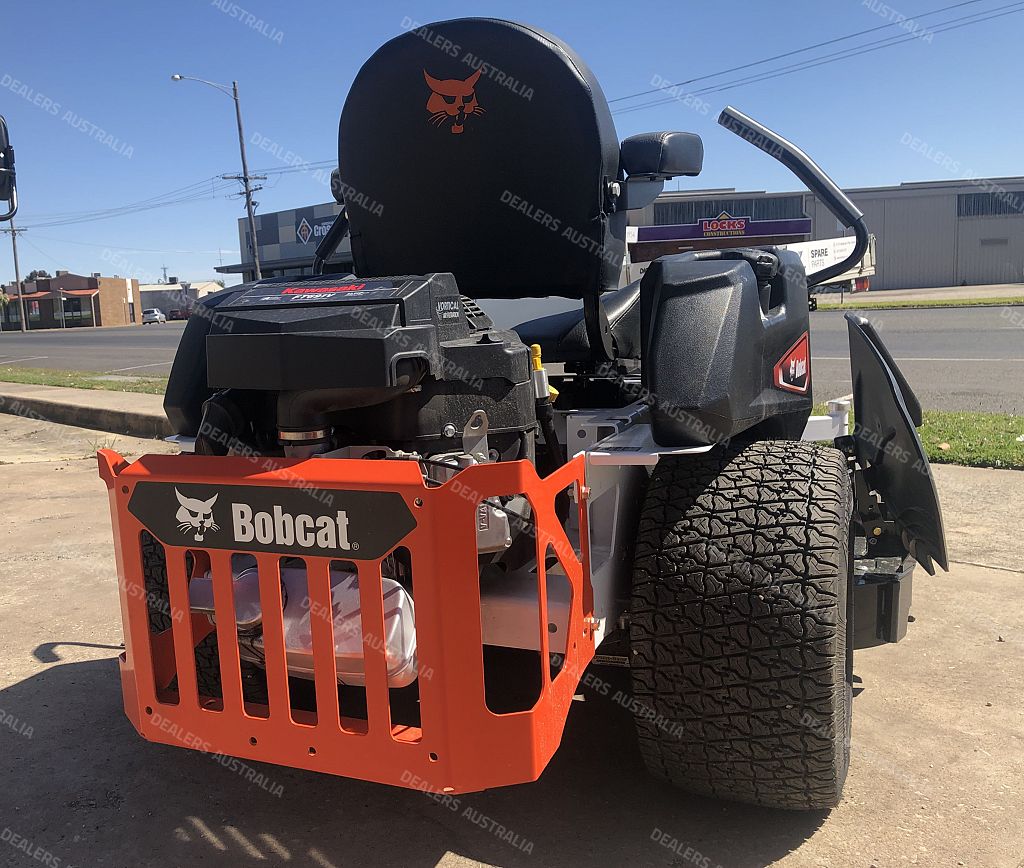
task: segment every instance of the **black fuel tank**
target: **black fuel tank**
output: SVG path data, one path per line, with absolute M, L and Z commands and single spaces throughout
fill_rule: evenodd
M 662 257 L 651 264 L 641 283 L 643 382 L 650 397 L 653 437 L 662 446 L 702 445 L 721 442 L 734 436 L 800 438 L 812 405 L 808 302 L 805 272 L 797 254 L 773 249 L 739 249 L 688 253 Z

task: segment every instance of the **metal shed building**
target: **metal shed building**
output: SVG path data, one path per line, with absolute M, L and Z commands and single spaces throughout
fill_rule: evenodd
M 872 289 L 920 288 L 1024 282 L 1024 176 L 981 180 L 917 182 L 888 187 L 847 189 L 854 202 L 864 211 L 869 230 L 876 236 L 877 272 L 872 281 Z M 724 190 L 665 192 L 652 205 L 630 216 L 631 225 L 660 228 L 640 231 L 641 249 L 633 252 L 634 262 L 675 251 L 708 246 L 741 246 L 745 244 L 815 240 L 847 235 L 821 202 L 808 192 L 773 193 Z M 721 217 L 733 218 L 731 225 L 742 226 L 746 220 L 749 230 L 730 238 L 715 238 L 703 228 L 722 225 Z M 657 244 L 644 251 L 644 238 L 657 238 Z

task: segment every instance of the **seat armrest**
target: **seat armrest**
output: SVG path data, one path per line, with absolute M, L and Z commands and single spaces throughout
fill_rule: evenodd
M 620 150 L 620 166 L 629 177 L 668 178 L 679 176 L 696 176 L 701 172 L 703 160 L 703 144 L 699 135 L 685 132 L 663 131 L 635 135 L 623 140 Z

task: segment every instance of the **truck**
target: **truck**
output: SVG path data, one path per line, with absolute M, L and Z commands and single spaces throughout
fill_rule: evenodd
M 851 236 L 779 245 L 778 249 L 793 251 L 800 257 L 809 278 L 814 274 L 847 258 L 855 247 L 856 239 Z M 854 266 L 825 284 L 813 287 L 817 293 L 840 292 L 842 296 L 847 292 L 861 292 L 870 290 L 870 278 L 875 275 L 875 235 L 869 234 L 868 248 L 862 259 Z M 809 299 L 810 310 L 817 310 L 817 300 L 813 292 Z

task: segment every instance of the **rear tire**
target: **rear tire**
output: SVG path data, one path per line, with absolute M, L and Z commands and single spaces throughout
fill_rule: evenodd
M 202 696 L 223 698 L 223 693 L 217 633 L 213 631 L 195 647 L 195 657 L 198 693 Z M 240 664 L 242 691 L 244 701 L 266 705 L 269 701 L 268 689 L 265 670 L 254 663 L 243 659 Z
M 140 539 L 150 630 L 153 634 L 162 632 L 170 628 L 172 624 L 166 564 L 166 554 L 162 545 L 147 531 L 143 531 Z M 217 634 L 214 630 L 196 645 L 194 654 L 198 692 L 200 696 L 222 698 L 222 685 Z M 240 665 L 244 701 L 267 704 L 268 694 L 265 671 L 251 661 L 241 660 Z M 186 554 L 186 570 L 192 572 L 191 554 Z M 177 690 L 177 678 L 169 685 Z
M 776 808 L 811 810 L 833 807 L 839 801 L 849 762 L 852 686 L 847 617 L 851 585 L 850 530 L 852 498 L 845 457 L 837 450 L 799 441 L 764 441 L 694 456 L 661 458 L 651 481 L 639 524 L 631 607 L 633 705 L 642 756 L 651 773 L 691 792 Z

